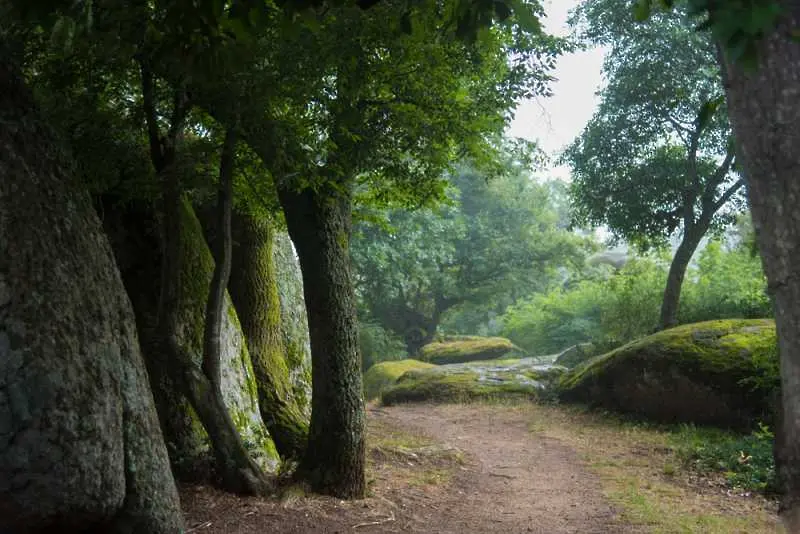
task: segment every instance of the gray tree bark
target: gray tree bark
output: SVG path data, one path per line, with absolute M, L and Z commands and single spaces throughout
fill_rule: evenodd
M 365 421 L 355 298 L 348 248 L 350 233 L 351 198 L 344 193 L 327 190 L 316 192 L 309 189 L 299 192 L 289 189 L 278 189 L 290 235 L 297 248 L 302 270 L 312 352 L 312 380 L 313 386 L 312 411 L 307 448 L 299 469 L 315 491 L 343 498 L 361 498 L 366 490 L 365 465 Z
M 178 498 L 139 347 L 134 316 L 108 243 L 87 195 L 79 186 L 68 158 L 37 112 L 30 92 L 0 44 L 0 303 L 0 532 L 40 532 L 179 533 L 183 528 Z
M 776 433 L 776 459 L 779 477 L 785 488 L 781 511 L 788 532 L 800 532 L 800 269 L 800 136 L 797 131 L 800 120 L 800 44 L 793 34 L 800 25 L 800 3 L 796 0 L 780 0 L 776 3 L 783 9 L 778 23 L 758 45 L 758 67 L 751 71 L 723 56 L 722 60 L 731 120 L 737 142 L 738 154 L 748 180 L 752 215 L 759 248 L 774 303 L 780 355 L 782 399 L 782 418 Z

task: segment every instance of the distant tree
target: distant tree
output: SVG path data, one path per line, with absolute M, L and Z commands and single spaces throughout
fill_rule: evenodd
M 678 230 L 682 238 L 672 261 L 663 295 L 659 327 L 666 328 L 677 324 L 681 288 L 688 265 L 702 238 L 709 232 L 733 222 L 745 205 L 744 180 L 735 168 L 735 156 L 714 45 L 709 36 L 694 31 L 695 23 L 683 11 L 661 14 L 645 24 L 637 24 L 631 16 L 630 3 L 625 0 L 588 0 L 581 5 L 572 22 L 586 42 L 610 47 L 603 67 L 609 83 L 602 91 L 599 108 L 582 133 L 567 150 L 564 157 L 573 170 L 572 196 L 576 221 L 583 224 L 606 225 L 616 237 L 625 239 L 643 249 L 664 244 Z
M 433 338 L 445 314 L 456 307 L 470 304 L 480 309 L 500 312 L 517 299 L 544 288 L 552 281 L 557 267 L 572 260 L 577 254 L 577 239 L 558 226 L 558 215 L 551 205 L 547 186 L 538 184 L 518 165 L 512 164 L 504 174 L 489 180 L 473 169 L 463 166 L 452 176 L 448 202 L 441 206 L 410 211 L 403 209 L 389 210 L 378 222 L 366 220 L 357 225 L 352 250 L 357 276 L 357 292 L 368 314 L 404 340 L 409 354 L 413 354 Z

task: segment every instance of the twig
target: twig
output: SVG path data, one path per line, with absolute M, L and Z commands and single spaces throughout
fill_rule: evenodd
M 395 521 L 395 516 L 393 511 L 390 511 L 390 515 L 387 517 L 381 520 L 369 522 L 361 523 L 353 526 L 353 529 L 369 526 L 376 526 L 384 524 L 390 522 Z
M 202 523 L 193 528 L 186 530 L 187 534 L 200 530 L 202 528 L 207 528 L 211 526 L 213 522 L 209 521 L 206 521 L 208 522 Z

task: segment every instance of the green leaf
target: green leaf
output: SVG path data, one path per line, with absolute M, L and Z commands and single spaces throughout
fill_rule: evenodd
M 507 0 L 521 28 L 530 33 L 541 33 L 542 30 L 540 21 L 538 17 L 531 7 L 522 0 Z
M 634 18 L 639 22 L 645 21 L 650 18 L 651 10 L 651 4 L 650 0 L 638 0 L 633 7 Z

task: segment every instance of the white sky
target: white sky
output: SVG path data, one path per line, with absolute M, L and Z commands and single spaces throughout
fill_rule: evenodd
M 601 83 L 601 72 L 603 57 L 603 49 L 593 49 L 563 56 L 559 59 L 554 74 L 557 80 L 552 83 L 553 96 L 549 98 L 540 98 L 522 102 L 518 107 L 515 118 L 507 132 L 508 136 L 521 137 L 538 142 L 540 147 L 550 155 L 555 156 L 579 134 L 594 112 L 599 100 L 595 94 Z M 568 12 L 578 4 L 578 0 L 545 0 L 544 5 L 547 17 L 544 21 L 545 30 L 552 34 L 565 36 L 570 32 L 566 23 Z M 553 167 L 540 173 L 549 178 L 569 179 L 569 171 L 567 167 Z

